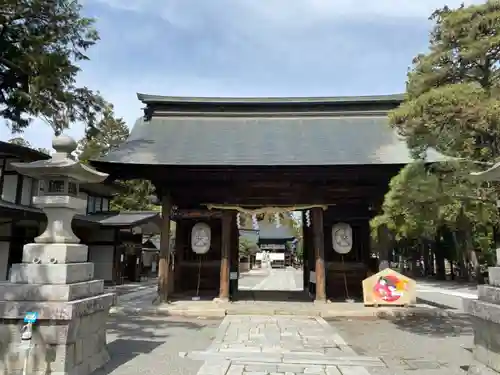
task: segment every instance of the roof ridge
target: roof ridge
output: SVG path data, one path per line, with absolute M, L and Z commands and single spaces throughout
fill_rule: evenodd
M 381 102 L 402 101 L 404 98 L 404 94 L 367 95 L 359 96 L 329 96 L 307 97 L 202 97 L 180 96 L 167 96 L 137 93 L 137 98 L 145 104 L 160 103 L 207 103 L 220 104 L 225 103 L 258 104 L 267 104 L 306 103 L 348 103 L 371 102 Z

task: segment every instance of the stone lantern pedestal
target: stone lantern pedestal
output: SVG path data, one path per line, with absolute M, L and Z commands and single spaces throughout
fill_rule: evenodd
M 474 358 L 485 366 L 470 366 L 468 374 L 480 374 L 487 375 L 500 374 L 500 266 L 490 267 L 488 271 L 489 275 L 489 285 L 478 285 L 478 300 L 464 299 L 464 311 L 471 315 L 472 319 L 474 334 L 474 345 L 473 352 Z
M 106 344 L 106 323 L 109 310 L 115 299 L 115 294 L 104 292 L 104 280 L 93 280 L 94 264 L 88 261 L 88 248 L 74 234 L 71 228 L 73 216 L 86 207 L 86 200 L 78 197 L 80 183 L 99 183 L 108 176 L 69 158 L 69 154 L 77 147 L 71 138 L 60 136 L 54 139 L 53 146 L 56 152 L 51 159 L 29 163 L 13 163 L 13 167 L 23 174 L 39 180 L 43 185 L 43 195 L 34 197 L 33 202 L 47 214 L 47 225 L 45 231 L 30 244 L 24 245 L 22 263 L 12 266 L 10 282 L 0 284 L 0 373 L 7 375 L 21 374 L 26 364 L 26 373 L 32 375 L 50 374 L 55 375 L 87 375 L 103 365 L 109 360 Z M 28 351 L 21 343 L 21 329 L 27 312 L 37 312 L 38 320 L 33 327 L 33 332 Z M 26 353 L 29 359 L 25 363 Z

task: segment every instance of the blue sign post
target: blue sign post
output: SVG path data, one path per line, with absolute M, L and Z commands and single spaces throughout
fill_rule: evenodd
M 29 312 L 25 314 L 24 321 L 26 323 L 32 324 L 36 323 L 36 322 L 38 318 L 38 313 L 36 312 Z

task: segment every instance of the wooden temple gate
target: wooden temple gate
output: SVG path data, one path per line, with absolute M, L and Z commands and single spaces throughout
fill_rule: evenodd
M 367 275 L 371 254 L 369 221 L 379 210 L 390 180 L 411 159 L 405 145 L 393 133 L 387 124 L 387 112 L 400 104 L 402 96 L 335 98 L 179 98 L 137 94 L 146 106 L 143 117 L 137 121 L 128 140 L 103 158 L 92 162 L 96 167 L 110 174 L 110 179 L 146 179 L 152 181 L 162 205 L 163 222 L 159 270 L 161 298 L 166 301 L 169 294 L 191 293 L 196 289 L 199 258 L 191 252 L 190 233 L 196 222 L 204 222 L 210 226 L 212 235 L 210 250 L 201 257 L 201 289 L 203 294 L 218 296 L 224 300 L 237 296 L 238 238 L 235 207 L 252 209 L 272 206 L 291 209 L 309 206 L 310 226 L 304 225 L 304 288 L 312 293 L 317 301 L 361 295 L 361 282 Z M 337 223 L 349 223 L 353 231 L 353 250 L 343 257 L 332 250 L 332 226 Z M 175 257 L 170 257 L 170 219 L 176 222 Z M 308 280 L 314 274 L 314 284 Z
M 293 181 L 262 181 L 271 178 L 271 174 L 261 173 L 251 178 L 255 171 L 241 170 L 208 171 L 204 170 L 190 171 L 187 177 L 185 168 L 180 172 L 183 176 L 181 184 L 171 179 L 179 179 L 179 175 L 169 174 L 170 180 L 156 187 L 163 201 L 162 208 L 163 225 L 162 230 L 162 249 L 159 273 L 161 290 L 165 299 L 174 295 L 195 296 L 200 271 L 200 295 L 216 297 L 222 300 L 237 299 L 238 295 L 239 233 L 236 222 L 237 210 L 229 208 L 239 204 L 243 207 L 280 207 L 293 209 L 308 205 L 313 207 L 303 211 L 304 295 L 312 295 L 317 302 L 361 296 L 361 282 L 368 274 L 368 266 L 371 253 L 369 221 L 377 211 L 366 202 L 380 203 L 392 171 L 386 167 L 373 172 L 367 177 L 373 185 L 346 186 L 345 173 L 360 178 L 359 173 L 367 173 L 368 169 L 350 168 L 349 174 L 345 170 L 336 172 L 343 176 L 343 187 L 339 187 L 338 182 L 325 185 L 314 183 L 300 185 L 299 180 L 316 180 L 310 169 L 307 177 L 298 172 L 294 176 L 272 172 L 273 179 L 289 179 Z M 353 250 L 342 257 L 333 251 L 332 236 L 332 226 L 340 222 L 349 223 L 353 230 Z M 191 231 L 196 223 L 208 223 L 212 233 L 210 250 L 201 256 L 191 250 Z M 170 219 L 176 222 L 174 250 L 169 248 Z M 228 209 L 216 208 L 209 209 L 203 202 L 221 202 L 220 206 L 227 205 Z M 240 178 L 244 180 L 249 195 L 242 194 Z M 211 181 L 208 175 L 217 180 L 223 176 L 226 181 Z M 305 217 L 308 210 L 309 220 Z M 170 259 L 175 265 L 168 264 Z M 172 251 L 173 257 L 167 256 Z

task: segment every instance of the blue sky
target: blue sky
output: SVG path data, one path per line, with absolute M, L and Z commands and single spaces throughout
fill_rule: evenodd
M 78 82 L 102 93 L 106 99 L 114 104 L 117 115 L 124 118 L 129 125 L 142 114 L 141 104 L 136 97 L 137 92 L 165 95 L 192 96 L 323 96 L 389 94 L 403 92 L 407 70 L 414 55 L 426 50 L 431 24 L 427 19 L 434 9 L 442 6 L 444 2 L 431 0 L 146 0 L 84 0 L 84 13 L 97 19 L 97 26 L 102 40 L 89 51 L 91 62 L 84 62 Z M 36 120 L 23 136 L 35 146 L 50 148 L 51 129 Z M 82 137 L 84 127 L 75 125 L 67 132 L 76 138 Z M 4 126 L 0 126 L 0 140 L 11 139 L 10 131 Z M 446 3 L 455 8 L 462 0 L 451 0 Z

